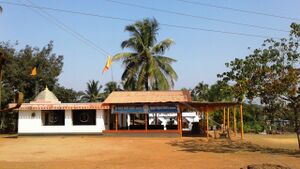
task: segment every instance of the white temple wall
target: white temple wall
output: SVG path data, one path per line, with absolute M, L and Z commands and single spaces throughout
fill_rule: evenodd
M 65 113 L 65 124 L 61 126 L 47 126 L 43 125 L 41 111 L 39 110 L 33 110 L 31 111 L 20 111 L 19 113 L 18 128 L 18 133 L 21 134 L 77 134 L 84 133 L 88 134 L 89 133 L 93 134 L 102 133 L 103 130 L 105 130 L 105 121 L 104 110 L 96 110 L 96 125 L 73 125 L 72 118 L 72 110 L 66 110 Z

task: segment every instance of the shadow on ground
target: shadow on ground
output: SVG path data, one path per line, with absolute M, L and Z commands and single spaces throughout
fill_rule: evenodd
M 243 141 L 232 141 L 224 139 L 225 140 L 214 140 L 212 139 L 208 140 L 200 138 L 198 139 L 176 140 L 170 141 L 172 142 L 166 143 L 172 146 L 177 147 L 181 150 L 178 151 L 184 151 L 192 153 L 201 152 L 225 153 L 246 152 L 254 152 L 267 153 L 272 154 L 287 155 L 295 157 L 300 158 L 300 151 L 294 150 L 285 149 L 277 148 L 273 148 L 256 145 L 249 142 Z

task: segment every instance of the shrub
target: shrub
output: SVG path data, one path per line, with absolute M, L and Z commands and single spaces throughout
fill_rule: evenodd
M 250 125 L 247 123 L 245 123 L 243 127 L 244 129 L 244 133 L 249 133 L 251 129 Z
M 264 129 L 264 128 L 260 123 L 256 122 L 254 122 L 253 127 L 253 129 L 255 133 L 259 133 L 263 131 Z

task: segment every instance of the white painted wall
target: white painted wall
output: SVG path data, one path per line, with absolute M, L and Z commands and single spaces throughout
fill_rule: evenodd
M 42 120 L 41 111 L 35 110 L 31 111 L 20 111 L 19 113 L 18 128 L 18 133 L 21 134 L 59 134 L 68 133 L 72 134 L 81 133 L 102 133 L 102 131 L 106 129 L 105 123 L 104 121 L 105 117 L 104 114 L 104 110 L 96 110 L 96 125 L 75 125 L 75 127 L 72 123 L 72 110 L 66 110 L 65 113 L 65 125 L 63 126 L 43 126 Z M 32 113 L 35 113 L 35 117 L 32 117 Z

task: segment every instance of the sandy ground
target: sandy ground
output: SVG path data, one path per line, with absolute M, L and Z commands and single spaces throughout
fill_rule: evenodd
M 291 136 L 270 136 L 246 135 L 246 139 L 242 142 L 238 141 L 229 142 L 225 140 L 208 140 L 204 138 L 185 138 L 181 139 L 173 138 L 129 138 L 119 137 L 119 138 L 95 136 L 43 136 L 29 137 L 7 138 L 0 137 L 0 169 L 12 169 L 16 168 L 29 169 L 71 169 L 134 168 L 203 168 L 207 169 L 226 168 L 239 169 L 250 164 L 272 163 L 290 167 L 295 169 L 300 168 L 300 152 L 296 150 L 297 146 L 297 141 L 295 137 Z

